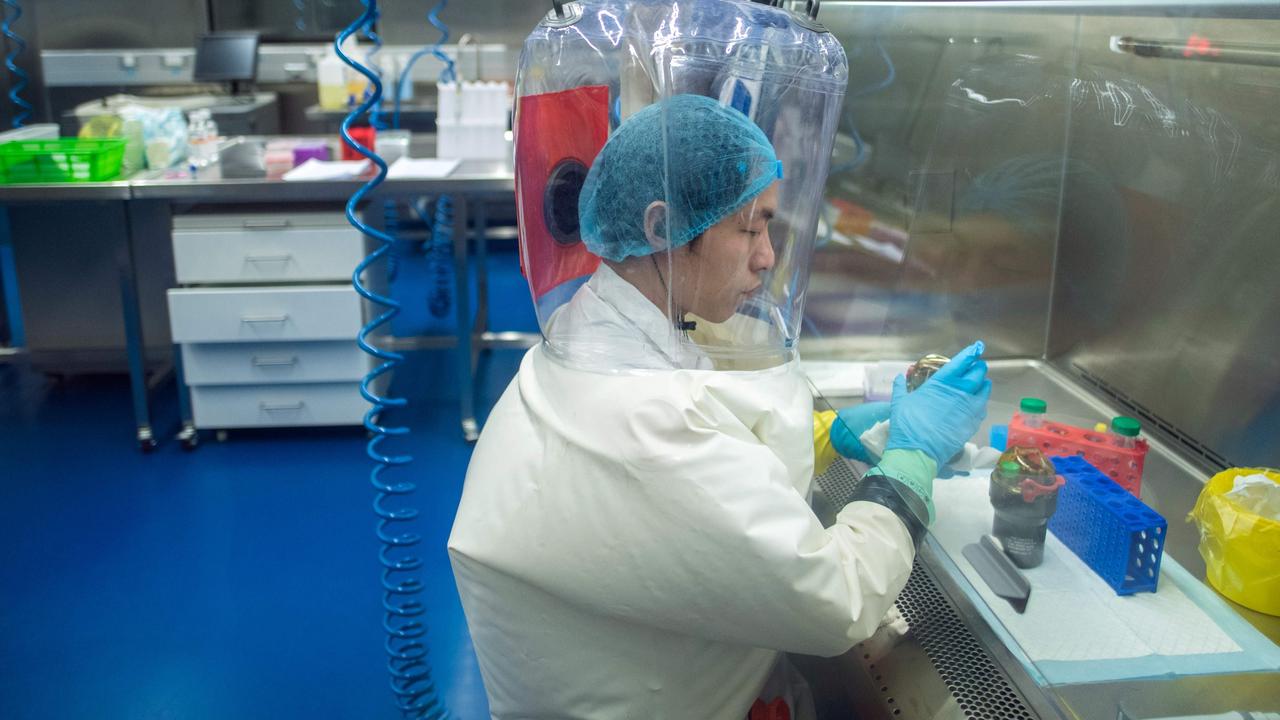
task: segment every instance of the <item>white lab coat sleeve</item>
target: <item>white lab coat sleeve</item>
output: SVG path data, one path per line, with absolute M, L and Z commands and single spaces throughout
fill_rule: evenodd
M 824 528 L 789 479 L 785 460 L 746 429 L 695 405 L 682 405 L 651 398 L 626 414 L 618 448 L 605 448 L 560 484 L 550 479 L 531 502 L 542 502 L 559 493 L 572 491 L 579 516 L 511 534 L 503 570 L 570 602 L 599 613 L 677 633 L 751 646 L 824 656 L 838 655 L 872 635 L 907 580 L 916 549 L 905 525 L 891 510 L 872 502 L 856 502 L 843 509 L 833 527 Z

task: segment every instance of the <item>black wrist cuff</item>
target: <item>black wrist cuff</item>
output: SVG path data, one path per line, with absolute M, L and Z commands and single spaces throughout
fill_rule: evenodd
M 863 477 L 851 495 L 849 502 L 862 501 L 880 504 L 895 513 L 905 525 L 917 551 L 928 529 L 922 519 L 928 517 L 927 509 L 923 502 L 910 490 L 891 478 L 881 475 L 868 475 Z

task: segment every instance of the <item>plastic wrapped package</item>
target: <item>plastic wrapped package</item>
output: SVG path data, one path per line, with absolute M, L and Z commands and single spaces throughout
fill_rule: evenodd
M 837 39 L 798 14 L 756 4 L 729 0 L 630 2 L 607 0 L 578 6 L 562 20 L 550 17 L 525 42 L 516 87 L 516 183 L 521 222 L 521 258 L 549 352 L 560 360 L 606 372 L 647 368 L 646 358 L 698 357 L 717 369 L 751 369 L 780 365 L 794 359 L 831 144 L 847 78 L 847 62 Z M 613 336 L 584 330 L 588 324 L 566 308 L 602 264 L 610 265 L 601 275 L 618 274 L 665 309 L 672 322 L 646 335 Z M 744 248 L 752 237 L 750 264 L 738 256 L 714 258 L 713 238 L 733 224 Z M 729 278 L 715 270 L 741 264 L 749 270 Z M 600 161 L 597 156 L 610 138 L 616 139 Z
M 1207 579 L 1211 585 L 1228 598 L 1244 606 L 1267 614 L 1280 616 L 1280 521 L 1271 515 L 1276 496 L 1280 496 L 1280 471 L 1254 468 L 1232 468 L 1217 474 L 1206 483 L 1189 518 L 1196 521 L 1201 535 L 1199 550 L 1206 564 Z M 1274 487 L 1267 490 L 1257 480 L 1270 480 Z
M 189 148 L 187 122 L 182 112 L 175 107 L 155 108 L 137 104 L 130 104 L 119 108 L 117 112 L 123 120 L 127 129 L 133 123 L 139 127 L 148 168 L 154 170 L 162 169 L 180 164 L 187 158 Z

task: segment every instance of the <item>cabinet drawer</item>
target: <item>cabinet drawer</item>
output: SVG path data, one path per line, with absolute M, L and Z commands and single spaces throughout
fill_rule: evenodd
M 265 288 L 212 288 L 170 289 L 168 293 L 172 339 L 176 343 L 329 340 L 353 339 L 362 322 L 362 300 L 350 286 L 297 286 Z
M 181 346 L 184 376 L 188 385 L 213 385 L 263 383 L 310 383 L 360 380 L 373 367 L 374 359 L 358 347 L 353 338 L 345 341 L 293 343 L 219 343 L 185 344 Z
M 349 279 L 354 269 L 363 257 L 363 240 L 361 235 L 351 226 L 309 227 L 264 225 L 235 229 L 203 229 L 175 230 L 173 236 L 174 258 L 177 282 L 183 284 L 299 281 L 336 281 Z
M 347 383 L 207 386 L 190 387 L 194 420 L 197 428 L 223 428 L 352 425 L 360 424 L 370 405 L 360 396 L 358 382 Z

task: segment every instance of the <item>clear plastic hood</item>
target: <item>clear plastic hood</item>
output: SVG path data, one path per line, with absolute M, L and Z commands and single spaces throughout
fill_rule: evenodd
M 548 351 L 565 362 L 600 371 L 683 368 L 742 369 L 775 366 L 795 356 L 819 211 L 848 71 L 841 44 L 818 24 L 792 12 L 739 0 L 607 0 L 567 4 L 563 18 L 551 12 L 525 42 L 516 85 L 516 186 L 520 216 L 521 258 Z

